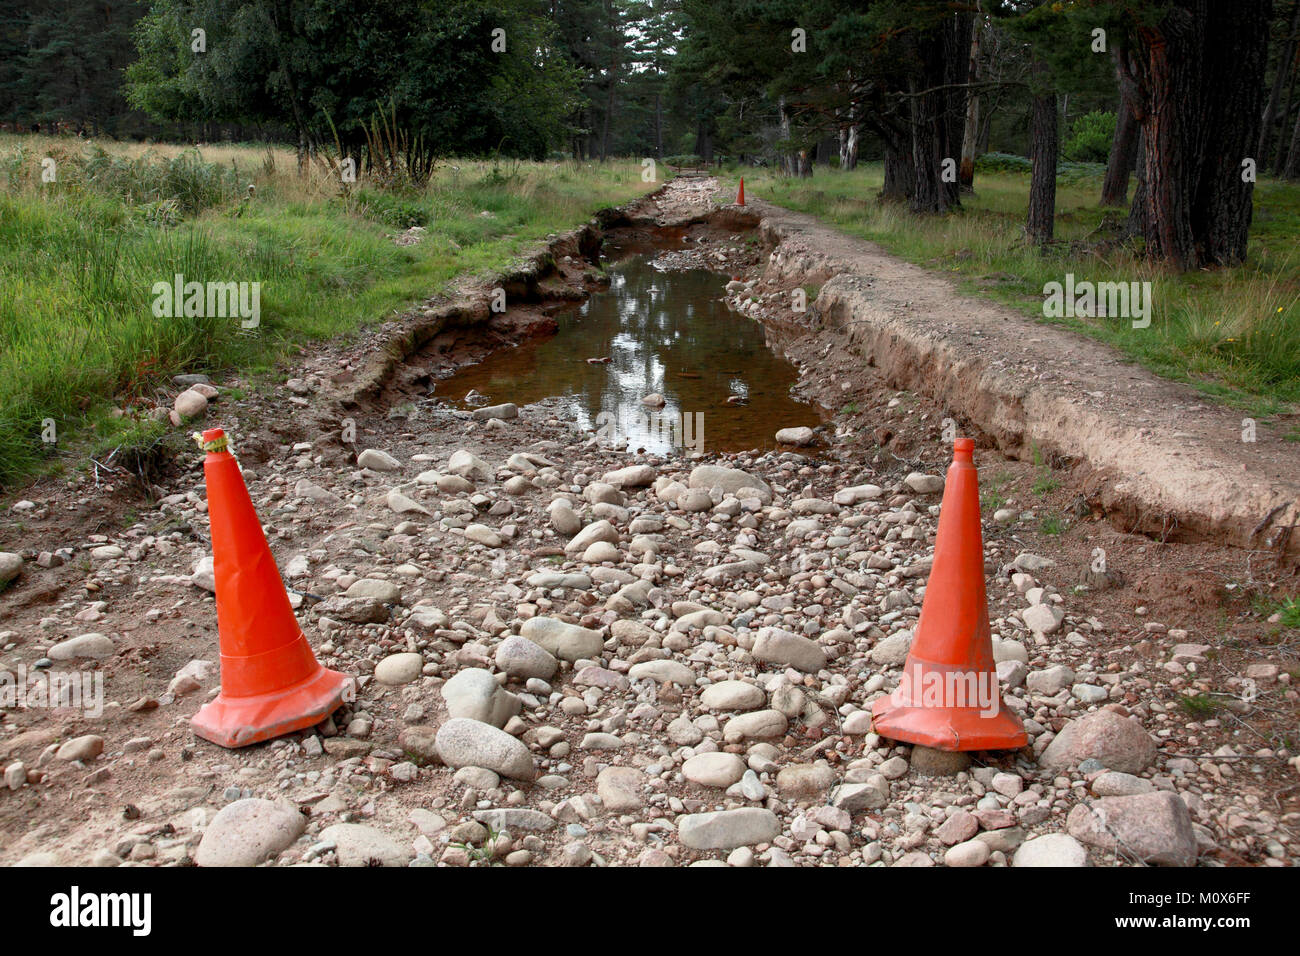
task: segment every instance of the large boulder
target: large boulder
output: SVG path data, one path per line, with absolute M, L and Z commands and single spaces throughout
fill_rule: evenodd
M 1012 860 L 1012 866 L 1017 868 L 1036 867 L 1086 867 L 1088 862 L 1086 849 L 1075 839 L 1067 834 L 1053 833 L 1031 839 L 1023 843 L 1016 851 Z
M 685 846 L 695 850 L 732 849 L 737 847 L 769 842 L 781 833 L 781 823 L 772 811 L 762 808 L 740 808 L 713 812 L 687 815 L 678 819 L 678 837 Z
M 808 673 L 815 673 L 825 668 L 827 664 L 826 653 L 817 643 L 806 637 L 774 627 L 764 627 L 759 630 L 752 648 L 752 654 L 757 660 L 789 666 Z
M 1047 770 L 1060 771 L 1071 769 L 1086 759 L 1094 758 L 1108 769 L 1134 774 L 1139 774 L 1154 762 L 1157 751 L 1155 742 L 1138 721 L 1105 708 L 1068 723 L 1047 746 L 1040 759 L 1041 766 Z
M 1073 807 L 1067 819 L 1067 832 L 1082 843 L 1116 853 L 1119 858 L 1129 860 L 1135 859 L 1151 865 L 1192 866 L 1196 860 L 1198 848 L 1192 821 L 1186 806 L 1177 794 L 1165 791 L 1099 798 L 1089 804 L 1080 803 Z

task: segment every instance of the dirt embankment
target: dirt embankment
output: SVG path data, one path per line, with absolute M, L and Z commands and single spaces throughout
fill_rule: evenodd
M 1009 457 L 1049 456 L 1071 462 L 1091 504 L 1104 510 L 1121 529 L 1171 541 L 1208 540 L 1247 549 L 1274 550 L 1293 560 L 1300 555 L 1300 538 L 1289 530 L 1300 520 L 1300 446 L 1258 427 L 1256 441 L 1243 441 L 1242 413 L 1210 403 L 1190 388 L 1158 378 L 1097 343 L 958 292 L 946 278 L 890 256 L 874 244 L 849 237 L 807 216 L 759 201 L 751 204 L 769 257 L 763 276 L 783 288 L 821 284 L 809 312 L 825 327 L 843 332 L 854 350 L 891 385 L 917 392 L 939 402 L 953 418 L 984 433 Z

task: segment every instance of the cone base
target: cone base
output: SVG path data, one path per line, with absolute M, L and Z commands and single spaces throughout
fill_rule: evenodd
M 248 697 L 228 697 L 222 694 L 201 708 L 191 720 L 192 731 L 199 737 L 224 747 L 233 749 L 268 740 L 320 723 L 342 705 L 344 692 L 350 678 L 338 672 L 319 667 L 315 674 L 303 681 L 277 691 Z
M 995 716 L 986 716 L 976 709 L 897 706 L 886 695 L 873 703 L 872 731 L 888 739 L 925 746 L 934 749 L 950 752 L 1018 749 L 1027 745 L 1027 737 L 1022 721 L 1003 706 Z

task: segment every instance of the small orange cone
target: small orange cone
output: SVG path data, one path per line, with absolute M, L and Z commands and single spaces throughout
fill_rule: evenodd
M 915 636 L 897 690 L 873 702 L 873 731 L 884 737 L 946 751 L 1018 749 L 1028 743 L 1022 720 L 1003 706 L 993 656 L 985 585 L 977 471 L 973 463 L 973 439 L 956 438 L 953 461 L 948 470 L 935 546 L 935 555 Z
M 743 177 L 740 177 L 739 190 L 737 205 L 741 206 L 745 206 L 744 189 L 744 182 Z
M 270 739 L 320 723 L 342 704 L 350 678 L 320 666 L 293 612 L 278 569 L 222 429 L 204 431 L 201 442 L 207 453 L 204 466 L 212 542 L 221 660 L 221 689 L 218 696 L 199 710 L 190 723 L 196 735 L 225 747 L 235 748 Z

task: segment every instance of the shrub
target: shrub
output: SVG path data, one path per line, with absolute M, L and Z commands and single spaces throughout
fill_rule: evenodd
M 364 190 L 357 195 L 359 207 L 363 215 L 367 218 L 382 222 L 394 227 L 404 229 L 414 226 L 426 226 L 429 218 L 428 206 L 421 199 L 403 196 L 393 193 Z
M 1011 172 L 1030 173 L 1032 166 L 1031 162 L 1026 158 L 1018 155 L 996 152 L 991 152 L 978 157 L 975 164 L 977 170 L 987 172 Z
M 1116 114 L 1112 112 L 1093 111 L 1077 118 L 1072 124 L 1070 133 L 1062 145 L 1062 156 L 1065 160 L 1077 162 L 1094 162 L 1105 163 L 1108 159 L 1111 145 L 1116 127 Z

